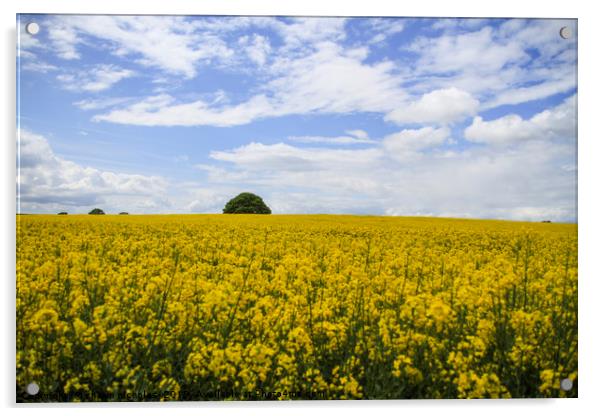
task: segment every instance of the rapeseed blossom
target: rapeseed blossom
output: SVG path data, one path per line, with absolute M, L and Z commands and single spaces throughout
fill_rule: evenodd
M 575 397 L 577 393 L 577 225 L 443 219 L 334 216 L 230 216 L 216 215 L 148 216 L 34 216 L 18 216 L 17 243 L 17 384 L 19 401 L 37 400 L 23 391 L 34 380 L 49 400 L 166 400 L 330 398 L 334 399 L 381 398 Z M 574 389 L 564 392 L 559 386 L 564 377 L 573 381 Z

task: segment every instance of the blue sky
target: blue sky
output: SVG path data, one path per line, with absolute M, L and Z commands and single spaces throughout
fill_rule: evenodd
M 19 16 L 18 89 L 19 161 L 17 202 L 21 212 L 86 212 L 97 206 L 108 212 L 153 213 L 220 212 L 226 202 L 242 190 L 260 194 L 275 213 L 342 213 L 384 215 L 421 215 L 532 220 L 576 221 L 576 91 L 577 29 L 575 20 L 475 19 L 228 17 L 23 15 Z M 33 37 L 24 30 L 30 20 L 39 24 L 40 32 Z M 558 35 L 563 25 L 572 29 L 573 37 L 565 40 Z

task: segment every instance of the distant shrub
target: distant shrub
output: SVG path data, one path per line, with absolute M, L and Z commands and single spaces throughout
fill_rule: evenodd
M 89 213 L 89 215 L 103 215 L 106 213 L 101 209 L 97 208 L 93 208 Z
M 64 211 L 60 212 L 59 211 L 58 215 L 68 215 L 68 213 Z
M 120 212 L 119 215 L 129 215 L 129 213 L 127 212 Z

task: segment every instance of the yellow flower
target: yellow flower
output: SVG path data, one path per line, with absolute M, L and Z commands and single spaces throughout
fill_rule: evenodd
M 567 377 L 577 383 L 577 228 L 575 224 L 544 224 L 496 221 L 344 216 L 237 216 L 209 215 L 129 216 L 31 216 L 18 217 L 17 252 L 17 383 L 20 392 L 34 379 L 50 393 L 68 393 L 82 397 L 91 391 L 112 395 L 114 401 L 129 395 L 155 394 L 163 400 L 228 391 L 245 400 L 244 392 L 280 392 L 279 400 L 294 399 L 295 391 L 327 398 L 440 397 L 519 397 L 535 372 L 541 383 L 529 390 L 534 397 L 576 397 L 576 387 L 564 392 L 558 382 Z M 564 343 L 560 349 L 554 340 L 562 335 Z

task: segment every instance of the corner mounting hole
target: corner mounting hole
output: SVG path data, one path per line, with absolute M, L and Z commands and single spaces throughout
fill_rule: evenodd
M 40 388 L 38 384 L 34 382 L 27 384 L 26 390 L 27 394 L 31 395 L 33 396 L 38 394 L 40 390 Z
M 564 39 L 569 39 L 572 35 L 571 27 L 570 29 L 568 26 L 565 26 L 560 29 L 560 36 Z
M 40 32 L 40 27 L 37 23 L 33 22 L 29 22 L 25 27 L 26 32 L 31 35 L 35 35 Z
M 570 391 L 571 390 L 573 386 L 573 382 L 571 379 L 567 378 L 566 378 L 562 380 L 561 381 L 560 386 L 562 390 L 566 391 Z

